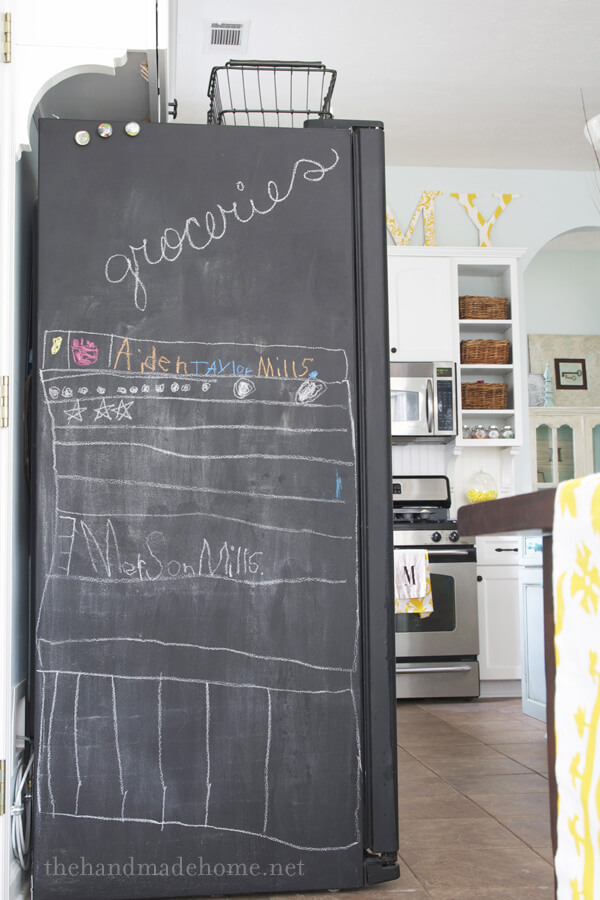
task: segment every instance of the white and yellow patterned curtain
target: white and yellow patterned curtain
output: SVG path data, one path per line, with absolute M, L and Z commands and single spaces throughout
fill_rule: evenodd
M 600 474 L 562 483 L 556 491 L 553 536 L 553 580 L 555 627 L 556 679 L 555 708 L 556 752 L 556 775 L 558 792 L 557 851 L 555 862 L 557 879 L 557 900 L 600 900 L 600 522 Z

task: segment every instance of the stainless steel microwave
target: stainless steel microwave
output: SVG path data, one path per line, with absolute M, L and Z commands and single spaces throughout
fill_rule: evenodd
M 456 364 L 451 362 L 390 362 L 390 370 L 392 439 L 396 441 L 414 439 L 442 442 L 451 441 L 457 434 L 456 381 Z

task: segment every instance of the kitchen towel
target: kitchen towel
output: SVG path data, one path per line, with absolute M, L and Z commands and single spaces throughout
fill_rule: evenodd
M 433 612 L 433 603 L 429 565 L 428 551 L 420 549 L 394 549 L 395 613 L 418 613 L 422 619 L 428 616 Z

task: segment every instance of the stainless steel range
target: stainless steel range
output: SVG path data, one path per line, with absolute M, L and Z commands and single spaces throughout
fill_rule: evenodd
M 396 671 L 396 698 L 455 697 L 479 697 L 479 668 L 477 658 L 479 648 L 476 579 L 476 555 L 474 539 L 458 535 L 456 521 L 449 518 L 451 502 L 449 480 L 444 476 L 393 476 L 394 553 L 409 548 L 422 548 L 428 550 L 434 610 L 426 619 L 414 613 L 403 613 L 395 615 Z

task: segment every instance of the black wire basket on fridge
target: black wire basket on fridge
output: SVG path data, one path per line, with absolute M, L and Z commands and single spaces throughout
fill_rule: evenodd
M 332 119 L 330 106 L 337 73 L 319 62 L 300 62 L 232 60 L 224 65 L 212 69 L 208 92 L 210 103 L 207 119 L 208 124 L 269 126 L 280 127 L 300 126 L 307 118 Z

